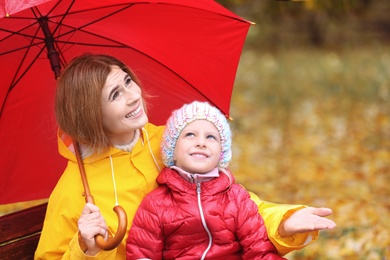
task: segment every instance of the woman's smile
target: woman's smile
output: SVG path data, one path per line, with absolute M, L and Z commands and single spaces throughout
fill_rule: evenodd
M 125 118 L 129 118 L 136 117 L 139 113 L 140 115 L 140 113 L 142 109 L 140 105 L 137 109 L 129 113 L 125 116 Z

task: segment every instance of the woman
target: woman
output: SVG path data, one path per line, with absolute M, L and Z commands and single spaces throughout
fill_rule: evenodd
M 156 178 L 163 166 L 159 149 L 164 127 L 148 123 L 145 100 L 138 79 L 128 67 L 116 58 L 104 55 L 85 54 L 74 59 L 64 71 L 58 82 L 56 100 L 56 116 L 59 127 L 58 135 L 59 151 L 61 155 L 68 159 L 68 164 L 50 197 L 41 237 L 35 255 L 35 259 L 117 259 L 125 259 L 126 236 L 118 247 L 111 251 L 99 250 L 94 239 L 95 235 L 100 234 L 107 239 L 109 233 L 116 232 L 118 220 L 112 209 L 117 202 L 126 209 L 129 230 L 136 211 L 142 199 L 151 191 L 157 187 Z M 252 194 L 252 198 L 257 204 L 266 224 L 270 239 L 281 255 L 305 246 L 309 242 L 315 240 L 318 234 L 317 230 L 335 227 L 334 222 L 323 217 L 331 215 L 331 210 L 326 208 L 307 208 L 303 206 L 274 204 L 261 201 L 257 196 Z M 79 142 L 90 189 L 94 197 L 96 206 L 85 202 L 84 191 L 73 146 L 72 139 Z

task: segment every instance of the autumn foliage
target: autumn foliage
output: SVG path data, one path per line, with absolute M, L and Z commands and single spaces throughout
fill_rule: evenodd
M 334 209 L 331 218 L 338 224 L 334 231 L 322 231 L 319 240 L 305 249 L 288 255 L 288 259 L 386 259 L 390 258 L 390 93 L 390 50 L 380 46 L 376 48 L 346 48 L 338 50 L 300 49 L 290 50 L 286 49 L 271 52 L 263 51 L 244 51 L 241 61 L 232 102 L 232 123 L 234 134 L 234 150 L 231 169 L 241 183 L 259 195 L 262 199 L 280 203 L 303 204 L 319 207 L 324 206 Z

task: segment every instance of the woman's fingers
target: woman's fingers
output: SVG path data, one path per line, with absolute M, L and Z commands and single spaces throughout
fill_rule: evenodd
M 105 239 L 108 237 L 107 226 L 103 217 L 100 212 L 99 208 L 91 203 L 87 203 L 84 207 L 82 211 L 81 215 L 78 221 L 78 228 L 81 236 L 85 244 L 90 252 L 98 252 L 99 250 L 95 242 L 95 236 L 99 234 L 103 236 Z

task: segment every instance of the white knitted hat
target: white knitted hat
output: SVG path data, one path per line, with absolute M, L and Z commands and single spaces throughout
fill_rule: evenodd
M 232 154 L 231 149 L 231 130 L 226 118 L 217 108 L 210 105 L 209 103 L 205 102 L 194 101 L 192 103 L 183 105 L 180 109 L 173 111 L 170 117 L 167 121 L 165 131 L 164 130 L 161 146 L 162 159 L 165 166 L 169 167 L 174 165 L 174 161 L 173 159 L 176 142 L 182 130 L 190 123 L 196 120 L 202 119 L 207 120 L 215 125 L 220 135 L 221 141 L 221 153 L 218 166 L 222 168 L 226 168 L 230 162 Z

